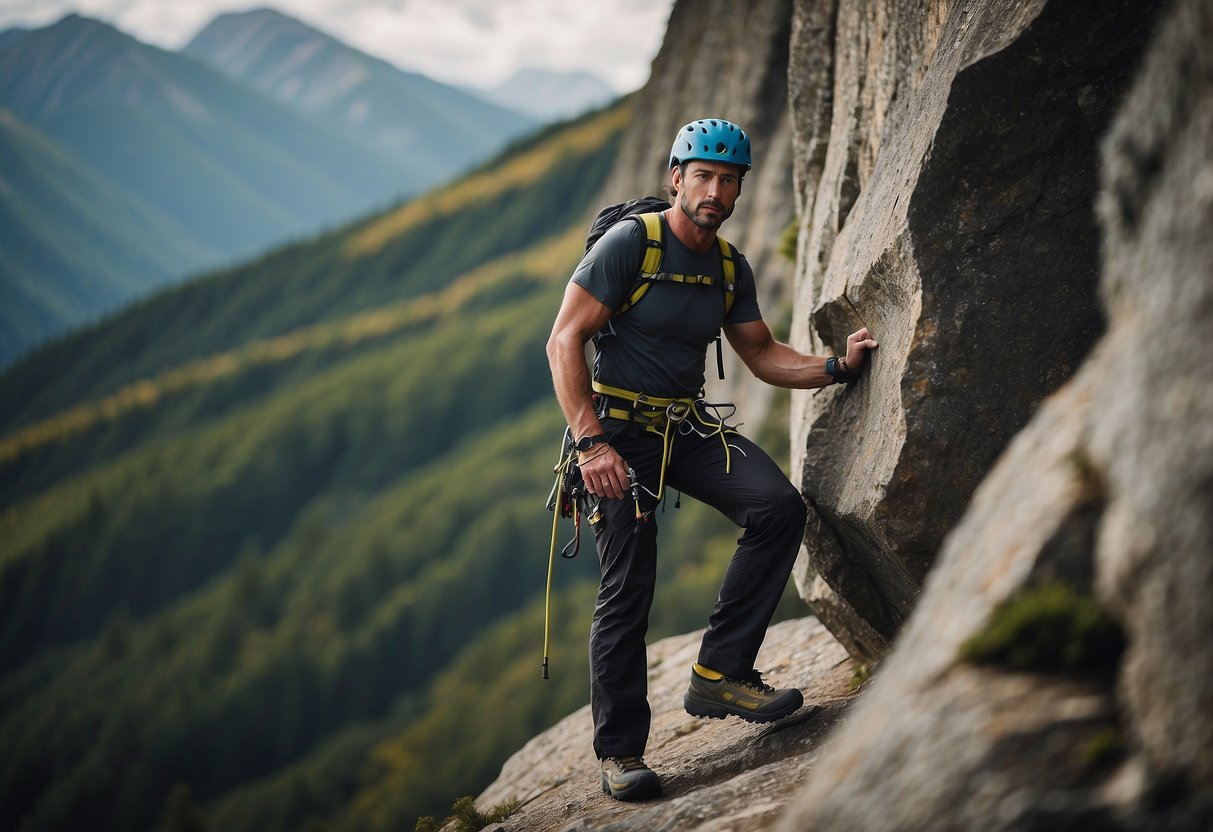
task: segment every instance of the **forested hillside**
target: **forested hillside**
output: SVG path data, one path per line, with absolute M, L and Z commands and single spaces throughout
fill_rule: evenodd
M 627 103 L 537 136 L 460 181 L 382 215 L 162 294 L 96 327 L 44 349 L 0 378 L 0 745 L 0 817 L 16 819 L 19 830 L 177 828 L 193 820 L 213 830 L 399 830 L 488 784 L 509 752 L 586 700 L 585 639 L 597 571 L 592 549 L 559 564 L 551 681 L 541 681 L 542 601 L 552 516 L 543 510 L 562 427 L 542 348 L 629 112 Z M 733 534 L 691 507 L 671 508 L 661 522 L 684 527 L 664 563 L 654 636 L 703 626 Z

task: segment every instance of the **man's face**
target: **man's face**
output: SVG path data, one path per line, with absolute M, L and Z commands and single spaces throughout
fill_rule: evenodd
M 741 185 L 741 169 L 736 165 L 695 160 L 687 163 L 685 177 L 680 167 L 674 167 L 672 175 L 673 186 L 678 190 L 679 207 L 694 224 L 704 229 L 716 229 L 732 215 Z

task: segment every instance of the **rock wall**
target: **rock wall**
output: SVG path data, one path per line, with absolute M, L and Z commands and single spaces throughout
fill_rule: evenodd
M 1192 830 L 1213 828 L 1213 608 L 1213 339 L 1213 80 L 1213 2 L 1178 0 L 1103 146 L 1103 189 L 1099 204 L 1104 239 L 1100 290 L 1108 331 L 1074 378 L 1040 408 L 979 488 L 963 521 L 948 539 L 913 616 L 844 727 L 833 736 L 806 789 L 778 828 L 785 830 L 1036 829 Z M 1058 579 L 1094 596 L 1123 628 L 1127 646 L 1102 675 L 967 661 L 969 637 L 987 632 L 1001 604 Z M 1058 640 L 1066 638 L 1054 623 L 1042 635 Z
M 882 344 L 862 382 L 794 396 L 793 457 L 796 478 L 813 510 L 796 578 L 803 597 L 856 658 L 871 663 L 883 656 L 915 603 L 944 537 L 956 525 L 982 476 L 1044 398 L 1075 371 L 1106 326 L 1096 293 L 1100 241 L 1094 217 L 1098 144 L 1141 56 L 1156 5 L 1117 0 L 934 2 L 796 0 L 789 70 L 799 234 L 793 343 L 811 353 L 841 352 L 847 334 L 865 324 Z
M 660 194 L 669 181 L 668 152 L 678 128 L 695 119 L 714 115 L 740 124 L 752 137 L 754 170 L 746 177 L 737 209 L 721 232 L 744 253 L 754 269 L 764 315 L 772 324 L 789 317 L 793 264 L 776 251 L 781 233 L 793 218 L 791 125 L 788 114 L 787 72 L 793 0 L 757 0 L 742 7 L 724 0 L 679 0 L 672 9 L 664 44 L 654 61 L 649 82 L 634 98 L 632 123 L 626 133 L 602 201 L 609 204 L 645 194 Z M 714 355 L 709 355 L 707 371 L 710 399 L 739 403 L 739 416 L 751 427 L 765 419 L 773 389 L 756 381 L 726 348 L 726 382 L 717 381 Z

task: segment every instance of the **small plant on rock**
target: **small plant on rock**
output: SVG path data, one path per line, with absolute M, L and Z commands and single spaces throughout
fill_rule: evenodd
M 474 797 L 464 796 L 455 801 L 452 807 L 452 814 L 437 824 L 432 816 L 423 816 L 416 823 L 415 832 L 437 832 L 453 821 L 452 832 L 477 832 L 492 824 L 501 822 L 516 812 L 520 805 L 518 800 L 510 800 L 496 806 L 487 813 L 482 813 L 477 809 Z

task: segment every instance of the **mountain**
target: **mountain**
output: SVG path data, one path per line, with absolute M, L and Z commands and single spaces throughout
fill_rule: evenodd
M 65 328 L 82 324 L 166 282 L 259 252 L 273 244 L 312 233 L 419 191 L 428 176 L 344 133 L 256 93 L 189 58 L 147 46 L 102 23 L 71 15 L 42 30 L 6 32 L 0 55 L 0 109 L 5 110 L 5 140 L 12 148 L 0 158 L 0 174 L 9 185 L 4 197 L 6 253 L 0 260 L 0 282 L 7 300 L 0 366 Z
M 206 63 L 229 76 L 336 128 L 345 130 L 390 156 L 408 169 L 411 182 L 420 188 L 435 185 L 495 153 L 511 140 L 531 130 L 538 121 L 520 112 L 493 104 L 415 73 L 405 72 L 350 47 L 328 35 L 270 9 L 219 15 L 187 44 L 181 52 Z
M 0 366 L 9 363 L 31 345 L 45 341 L 68 326 L 83 324 L 197 267 L 218 262 L 218 255 L 193 238 L 189 232 L 137 196 L 123 190 L 6 110 L 0 112 L 0 243 Z
M 778 44 L 761 40 L 730 79 L 706 79 L 681 109 L 635 97 L 520 141 L 476 170 L 414 200 L 156 294 L 91 327 L 53 341 L 0 374 L 0 745 L 0 813 L 24 832 L 86 827 L 93 829 L 400 830 L 490 783 L 513 750 L 587 701 L 585 644 L 598 569 L 587 538 L 577 559 L 556 561 L 551 610 L 551 679 L 539 677 L 546 610 L 544 591 L 553 517 L 543 510 L 562 426 L 542 348 L 590 220 L 610 188 L 645 193 L 660 179 L 670 134 L 696 110 L 716 111 L 735 95 L 766 112 L 784 107 Z M 687 498 L 666 506 L 658 521 L 668 537 L 650 630 L 654 639 L 702 627 L 734 545 L 737 529 Z M 764 279 L 764 308 L 779 310 L 774 242 L 791 217 L 785 119 L 756 117 L 755 135 L 774 161 L 757 169 L 733 228 Z M 762 440 L 786 456 L 786 427 Z M 779 616 L 804 615 L 803 603 L 791 596 Z M 561 546 L 574 532 L 564 521 L 554 530 Z
M 196 61 L 145 45 L 105 24 L 71 15 L 51 26 L 28 34 L 0 53 L 0 104 L 52 138 L 117 185 L 145 200 L 192 233 L 199 242 L 229 258 L 248 256 L 274 241 L 310 233 L 418 189 L 403 166 L 342 134 L 244 88 Z
M 599 77 L 585 71 L 561 73 L 529 68 L 519 71 L 502 84 L 483 93 L 488 98 L 512 109 L 530 114 L 544 121 L 551 121 L 573 117 L 606 104 L 618 97 L 617 93 Z
M 14 27 L 0 32 L 0 51 L 23 38 L 30 31 L 22 27 Z

